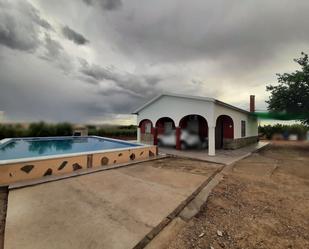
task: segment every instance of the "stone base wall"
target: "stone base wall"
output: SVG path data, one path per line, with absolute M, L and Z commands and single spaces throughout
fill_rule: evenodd
M 224 139 L 223 144 L 223 149 L 237 149 L 245 146 L 251 144 L 258 142 L 258 136 L 251 136 L 253 137 L 248 137 L 233 139 Z

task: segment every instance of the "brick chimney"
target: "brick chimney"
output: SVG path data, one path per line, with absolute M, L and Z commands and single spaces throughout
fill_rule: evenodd
M 250 95 L 250 112 L 255 112 L 255 95 Z

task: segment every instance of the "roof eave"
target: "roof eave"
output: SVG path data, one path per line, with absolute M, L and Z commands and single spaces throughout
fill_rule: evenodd
M 216 99 L 215 98 L 215 103 L 219 104 L 220 105 L 224 106 L 228 108 L 233 109 L 237 111 L 242 112 L 248 114 L 253 114 L 250 112 L 245 110 L 234 106 L 218 100 Z
M 253 114 L 250 112 L 245 110 L 234 106 L 218 100 L 213 98 L 206 97 L 192 96 L 179 94 L 163 93 L 153 98 L 140 107 L 131 113 L 138 116 L 139 112 L 148 106 L 162 97 L 165 96 L 177 97 L 182 98 L 188 98 L 196 100 L 204 101 L 213 102 L 217 104 L 221 105 L 234 110 L 248 114 Z

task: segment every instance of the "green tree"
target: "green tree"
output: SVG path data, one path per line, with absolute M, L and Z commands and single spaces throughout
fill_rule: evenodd
M 58 136 L 71 136 L 73 133 L 73 129 L 71 124 L 66 122 L 62 123 L 59 123 L 55 125 L 55 135 Z
M 268 110 L 272 112 L 281 112 L 285 113 L 290 114 L 295 117 L 301 117 L 302 123 L 309 125 L 309 63 L 308 54 L 302 52 L 300 58 L 293 60 L 300 66 L 301 70 L 297 70 L 291 73 L 277 74 L 278 78 L 278 85 L 270 85 L 266 87 L 267 91 L 270 91 L 271 94 L 269 100 L 267 101 L 268 105 Z
M 54 136 L 55 134 L 55 130 L 53 126 L 49 125 L 42 121 L 38 123 L 32 123 L 29 125 L 28 134 L 29 136 L 33 137 L 37 137 Z

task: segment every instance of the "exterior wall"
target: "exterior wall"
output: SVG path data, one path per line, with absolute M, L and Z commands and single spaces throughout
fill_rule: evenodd
M 233 121 L 234 125 L 234 139 L 241 138 L 241 122 L 242 120 L 246 121 L 246 137 L 258 136 L 258 129 L 257 118 L 253 117 L 246 113 L 240 112 L 226 107 L 216 104 L 215 107 L 215 119 L 216 119 L 221 115 L 227 115 L 231 117 Z
M 249 136 L 258 136 L 258 122 L 257 117 L 251 116 L 249 116 L 248 119 L 248 128 Z
M 246 121 L 246 137 L 254 136 L 258 136 L 258 128 L 257 119 L 244 112 L 237 111 L 227 107 L 216 104 L 210 101 L 197 100 L 193 99 L 185 99 L 180 97 L 168 96 L 164 96 L 159 99 L 144 109 L 140 111 L 139 115 L 137 115 L 137 124 L 144 119 L 148 119 L 151 120 L 153 125 L 156 125 L 157 120 L 163 117 L 169 117 L 174 120 L 175 126 L 179 126 L 179 123 L 182 118 L 190 114 L 196 114 L 201 116 L 205 118 L 209 127 L 216 126 L 216 122 L 217 118 L 221 115 L 227 115 L 231 117 L 233 121 L 234 127 L 234 138 L 241 138 L 241 120 Z
M 197 100 L 193 99 L 186 99 L 178 97 L 170 96 L 163 96 L 156 101 L 139 112 L 139 115 L 137 115 L 137 123 L 144 119 L 150 119 L 154 125 L 157 121 L 157 120 L 163 117 L 169 117 L 173 119 L 176 127 L 178 126 L 181 119 L 189 114 L 195 114 L 200 115 L 206 119 L 209 126 L 215 126 L 214 113 L 214 103 L 210 101 Z
M 23 180 L 27 180 L 39 178 L 49 175 L 59 175 L 72 172 L 76 169 L 81 169 L 87 167 L 87 156 L 77 156 L 68 158 L 66 157 L 54 159 L 36 161 L 26 162 L 24 163 L 6 164 L 0 166 L 0 184 L 7 184 Z
M 257 119 L 246 112 L 239 111 L 211 101 L 179 97 L 175 96 L 164 95 L 140 111 L 137 117 L 137 123 L 139 124 L 141 120 L 148 119 L 155 125 L 158 120 L 163 117 L 170 117 L 174 122 L 177 128 L 180 124 L 180 120 L 187 115 L 200 115 L 206 119 L 208 126 L 209 145 L 209 149 L 214 150 L 214 148 L 210 148 L 213 144 L 217 118 L 222 115 L 228 115 L 233 121 L 233 129 L 232 131 L 225 127 L 224 132 L 225 132 L 223 146 L 225 148 L 237 148 L 257 140 L 258 132 L 258 128 Z M 245 137 L 241 137 L 241 122 L 242 120 L 246 122 L 246 133 Z M 230 123 L 226 122 L 222 125 L 229 125 Z M 214 154 L 214 151 L 209 151 L 209 154 Z M 141 136 L 143 141 L 143 137 Z M 234 139 L 230 138 L 234 137 Z
M 148 146 L 145 147 L 127 150 L 126 149 L 109 152 L 105 152 L 85 155 L 77 156 L 65 157 L 54 159 L 39 160 L 21 163 L 6 164 L 0 165 L 0 185 L 7 185 L 15 182 L 40 178 L 52 175 L 61 175 L 78 170 L 90 168 L 97 168 L 116 164 L 129 162 L 148 159 L 157 155 L 157 146 Z

